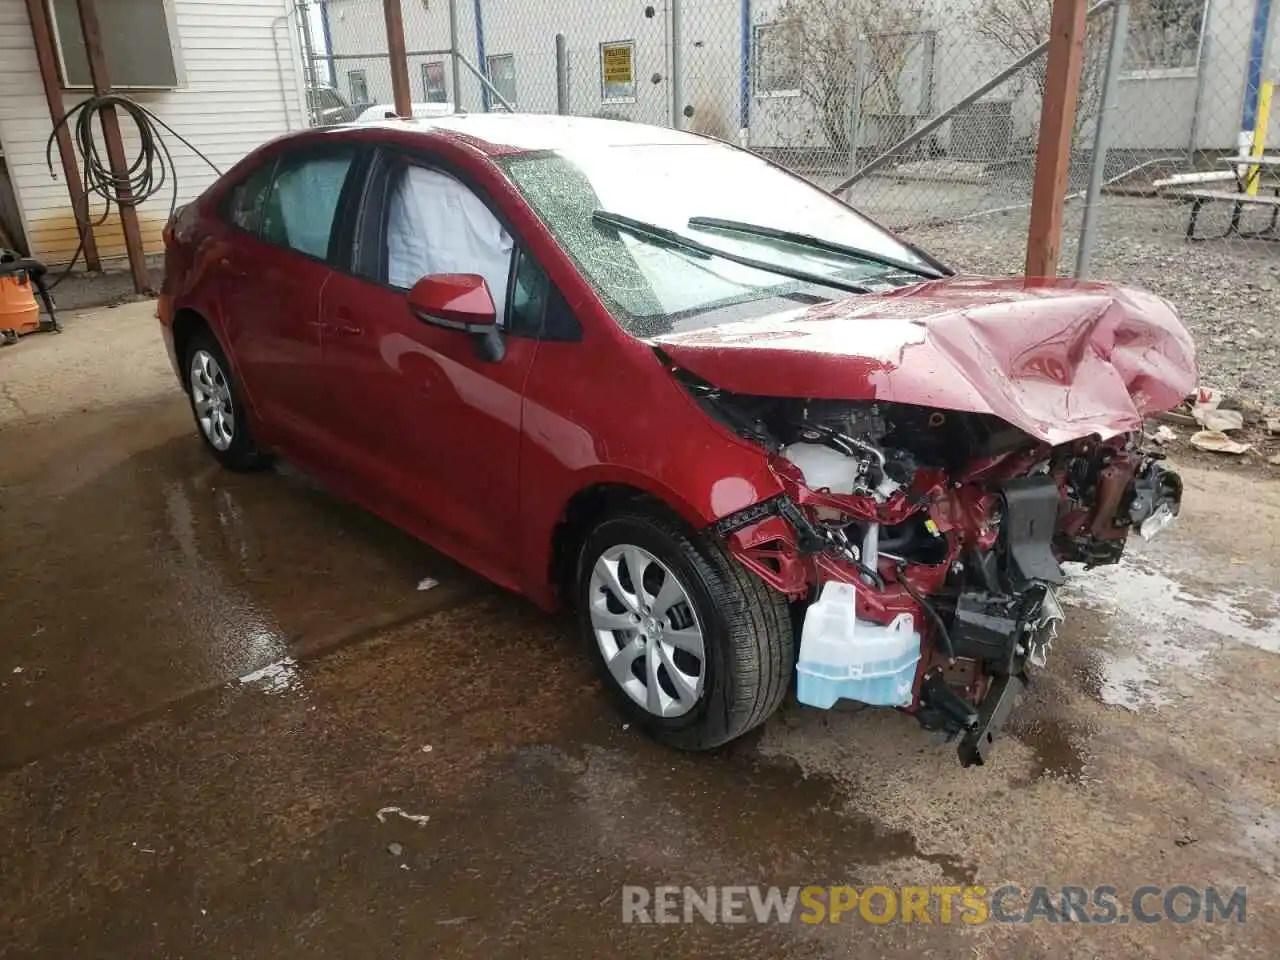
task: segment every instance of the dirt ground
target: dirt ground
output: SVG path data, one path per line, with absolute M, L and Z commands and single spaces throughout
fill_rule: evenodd
M 792 701 L 758 733 L 714 755 L 684 756 L 658 747 L 618 721 L 571 627 L 488 585 L 395 530 L 331 497 L 289 469 L 247 477 L 222 472 L 202 450 L 156 333 L 150 302 L 67 316 L 66 331 L 0 350 L 0 937 L 0 955 L 38 957 L 598 957 L 603 956 L 1085 958 L 1274 957 L 1280 901 L 1280 484 L 1239 471 L 1187 464 L 1184 516 L 1162 539 L 1137 546 L 1123 564 L 1072 578 L 1066 628 L 987 767 L 960 770 L 952 749 L 895 712 L 803 709 Z M 1114 885 L 1122 898 L 1142 885 L 1247 888 L 1247 917 L 1242 923 L 934 924 L 623 925 L 621 885 Z

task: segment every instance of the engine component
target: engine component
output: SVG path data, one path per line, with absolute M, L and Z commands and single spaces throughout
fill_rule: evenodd
M 1062 584 L 1066 579 L 1051 547 L 1057 526 L 1057 516 L 1060 499 L 1058 485 L 1052 477 L 1042 475 L 1020 478 L 1007 482 L 1002 489 L 1004 509 L 1001 540 L 1008 557 L 1007 571 L 1013 590 L 1019 590 L 1036 581 L 1055 584 Z
M 1182 482 L 1180 477 L 1156 457 L 1152 456 L 1145 460 L 1135 475 L 1132 485 L 1132 498 L 1129 505 L 1128 519 L 1144 539 L 1149 539 L 1170 523 L 1179 514 L 1182 495 Z
M 972 658 L 986 664 L 996 673 L 1021 673 L 1024 660 L 1043 667 L 1049 647 L 1056 635 L 1058 625 L 1063 619 L 1063 613 L 1051 587 L 1040 585 L 1017 594 L 991 593 L 979 590 L 966 590 L 958 596 L 951 631 L 951 641 L 957 656 Z
M 826 490 L 834 494 L 848 495 L 853 493 L 863 472 L 863 464 L 844 453 L 822 444 L 814 443 L 795 443 L 783 448 L 781 455 L 795 465 L 802 473 L 808 486 L 815 490 Z
M 799 442 L 788 445 L 780 451 L 781 455 L 799 469 L 807 486 L 816 491 L 824 491 L 837 495 L 875 496 L 881 503 L 889 499 L 901 486 L 887 474 L 885 454 L 873 445 L 849 436 L 831 431 L 824 427 L 818 431 L 826 443 Z M 895 471 L 902 472 L 895 460 Z
M 928 730 L 942 730 L 952 734 L 976 728 L 979 721 L 979 711 L 973 704 L 959 695 L 946 681 L 941 671 L 935 670 L 925 676 L 921 684 L 920 703 L 916 716 L 922 727 Z

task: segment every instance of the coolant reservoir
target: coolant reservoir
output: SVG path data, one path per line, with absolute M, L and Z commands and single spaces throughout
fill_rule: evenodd
M 857 619 L 855 603 L 857 588 L 852 584 L 829 582 L 824 585 L 819 599 L 806 611 L 797 666 L 798 699 L 807 705 L 828 709 L 839 699 L 850 699 L 874 705 L 897 706 L 910 704 L 916 667 L 921 655 L 921 638 L 909 613 L 899 614 L 888 626 Z
M 795 443 L 782 448 L 781 455 L 798 467 L 804 476 L 805 484 L 813 490 L 827 489 L 832 494 L 847 495 L 852 493 L 861 467 L 858 461 L 830 447 L 821 444 Z

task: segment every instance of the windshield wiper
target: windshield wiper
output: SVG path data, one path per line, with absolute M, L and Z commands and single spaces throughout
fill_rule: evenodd
M 689 219 L 688 224 L 689 228 L 739 234 L 776 240 L 830 253 L 843 257 L 865 261 L 892 268 L 913 275 L 936 280 L 946 275 L 939 266 L 914 264 L 881 254 L 825 240 L 812 235 L 743 222 L 712 217 L 697 216 Z
M 724 251 L 701 243 L 667 228 L 637 220 L 627 216 L 598 209 L 592 215 L 593 221 L 650 241 L 657 245 L 680 249 L 700 258 L 716 257 L 750 268 L 800 281 L 853 293 L 867 293 L 868 287 Z

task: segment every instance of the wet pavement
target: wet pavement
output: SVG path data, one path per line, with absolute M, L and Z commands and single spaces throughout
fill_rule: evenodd
M 337 501 L 291 470 L 242 477 L 217 469 L 196 441 L 182 397 L 153 356 L 86 409 L 72 400 L 0 423 L 0 939 L 3 956 L 187 957 L 676 956 L 773 957 L 1270 957 L 1280 929 L 1280 595 L 1280 485 L 1219 471 L 1189 470 L 1186 516 L 1164 539 L 1139 547 L 1125 563 L 1072 578 L 1066 629 L 987 768 L 959 770 L 953 750 L 892 711 L 803 709 L 791 702 L 761 730 L 715 755 L 685 756 L 655 746 L 617 719 L 570 624 L 486 584 L 385 524 Z M 1247 923 L 1122 925 L 621 924 L 621 885 L 807 884 L 1005 884 L 1248 886 Z M 21 404 L 34 355 L 0 355 L 0 384 Z M 96 338 L 72 321 L 57 350 L 73 358 Z M 121 337 L 148 321 L 122 312 Z

